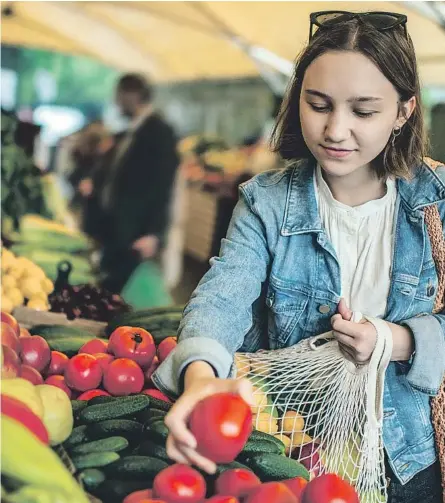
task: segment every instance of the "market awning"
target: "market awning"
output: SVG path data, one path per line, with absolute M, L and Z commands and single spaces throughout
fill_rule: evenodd
M 314 10 L 366 10 L 395 11 L 407 14 L 409 18 L 408 27 L 416 47 L 423 84 L 445 85 L 445 15 L 440 23 L 445 2 L 423 2 L 437 5 L 437 18 L 433 19 L 413 8 L 410 2 L 161 2 L 60 2 L 18 2 L 2 4 L 2 43 L 32 47 L 90 56 L 119 69 L 147 72 L 156 81 L 176 81 L 198 79 L 232 78 L 258 75 L 258 69 L 253 61 L 230 37 L 234 33 L 247 43 L 262 47 L 285 60 L 292 61 L 307 41 L 309 13 Z

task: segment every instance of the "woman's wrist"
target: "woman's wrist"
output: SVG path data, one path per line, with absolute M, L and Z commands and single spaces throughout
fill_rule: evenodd
M 391 360 L 394 361 L 407 361 L 411 359 L 413 354 L 415 350 L 415 343 L 413 335 L 411 331 L 408 327 L 399 325 L 393 323 L 387 322 L 391 329 L 392 334 L 393 338 L 393 348 Z
M 184 377 L 184 389 L 186 390 L 192 383 L 194 381 L 198 379 L 213 378 L 215 377 L 215 371 L 211 365 L 204 361 L 196 361 L 189 364 L 186 369 Z

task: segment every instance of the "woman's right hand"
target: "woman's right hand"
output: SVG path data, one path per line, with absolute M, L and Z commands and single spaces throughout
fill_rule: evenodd
M 188 428 L 188 419 L 196 404 L 206 397 L 218 393 L 226 392 L 239 394 L 249 405 L 253 405 L 253 387 L 249 380 L 221 379 L 214 377 L 213 369 L 207 364 L 203 362 L 193 362 L 186 371 L 184 392 L 171 409 L 165 418 L 165 423 L 170 432 L 167 441 L 166 450 L 170 458 L 179 463 L 192 464 L 209 473 L 215 473 L 216 467 L 214 462 L 200 455 L 196 449 L 197 444 L 196 440 Z

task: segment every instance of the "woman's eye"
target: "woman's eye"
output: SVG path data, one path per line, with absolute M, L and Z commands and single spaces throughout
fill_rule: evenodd
M 310 106 L 314 111 L 324 113 L 329 111 L 329 107 L 325 105 L 310 103 L 309 104 Z
M 358 110 L 354 111 L 355 115 L 362 118 L 368 118 L 373 116 L 373 115 L 378 112 L 370 111 L 363 111 Z

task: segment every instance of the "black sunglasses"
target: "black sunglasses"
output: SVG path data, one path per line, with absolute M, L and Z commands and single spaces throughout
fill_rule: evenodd
M 341 23 L 349 21 L 353 19 L 359 19 L 361 22 L 370 24 L 379 31 L 384 31 L 392 29 L 398 26 L 403 26 L 405 35 L 407 38 L 407 30 L 406 26 L 407 20 L 407 16 L 399 13 L 383 12 L 368 12 L 356 13 L 345 11 L 318 11 L 310 14 L 310 29 L 309 40 L 311 40 L 314 35 L 313 30 L 314 25 L 322 29 L 328 29 Z

